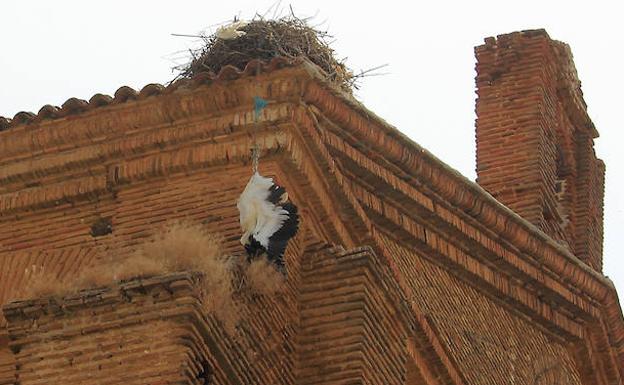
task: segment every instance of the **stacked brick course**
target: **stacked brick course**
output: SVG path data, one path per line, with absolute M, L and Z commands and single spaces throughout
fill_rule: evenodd
M 423 311 L 431 317 L 445 343 L 454 347 L 454 357 L 461 372 L 466 373 L 466 383 L 475 384 L 505 383 L 512 380 L 519 384 L 539 383 L 541 374 L 546 370 L 558 382 L 572 385 L 582 383 L 574 363 L 574 359 L 566 350 L 564 345 L 549 342 L 549 336 L 521 318 L 515 317 L 503 308 L 487 300 L 462 282 L 428 260 L 413 249 L 405 247 L 388 235 L 381 234 L 384 244 L 395 259 L 401 270 L 411 278 L 408 283 L 414 300 Z
M 10 385 L 14 384 L 15 378 L 16 365 L 14 356 L 8 347 L 9 339 L 6 330 L 2 330 L 0 333 L 0 385 Z
M 478 182 L 496 198 L 554 238 L 569 247 L 572 252 L 596 270 L 602 270 L 602 239 L 604 176 L 604 164 L 594 155 L 593 140 L 598 135 L 588 115 L 569 47 L 563 43 L 551 40 L 544 30 L 537 30 L 509 34 L 487 39 L 485 44 L 476 48 L 477 64 L 477 164 Z
M 132 282 L 121 285 L 118 290 L 103 289 L 68 297 L 61 301 L 49 300 L 34 300 L 15 303 L 4 308 L 4 313 L 9 322 L 9 335 L 12 341 L 10 345 L 19 368 L 17 382 L 23 384 L 204 384 L 202 373 L 208 372 L 221 383 L 225 383 L 226 374 L 207 354 L 206 337 L 206 325 L 201 314 L 197 299 L 193 295 L 192 277 L 182 275 Z
M 302 272 L 302 284 L 300 301 L 301 333 L 299 337 L 300 353 L 299 358 L 301 366 L 298 385 L 324 383 L 349 383 L 404 384 L 406 376 L 405 364 L 408 358 L 405 345 L 406 333 L 401 319 L 392 315 L 397 313 L 380 279 L 381 273 L 375 263 L 374 254 L 366 250 L 354 250 L 349 252 L 331 249 L 311 255 L 305 260 Z

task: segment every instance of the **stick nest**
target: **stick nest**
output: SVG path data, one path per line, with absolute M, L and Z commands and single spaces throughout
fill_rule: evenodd
M 304 57 L 320 67 L 326 74 L 328 79 L 347 92 L 351 93 L 356 79 L 353 74 L 345 65 L 342 60 L 337 60 L 334 56 L 334 51 L 330 46 L 328 40 L 331 36 L 325 32 L 317 30 L 307 25 L 305 21 L 292 16 L 274 20 L 252 20 L 246 26 L 239 28 L 245 35 L 229 40 L 218 39 L 215 34 L 208 36 L 202 36 L 204 47 L 191 53 L 193 58 L 189 64 L 179 67 L 180 73 L 179 77 L 191 78 L 199 73 L 206 72 L 218 73 L 224 66 L 231 65 L 243 70 L 248 62 L 254 59 L 269 61 L 273 58 L 278 56 L 292 58 Z

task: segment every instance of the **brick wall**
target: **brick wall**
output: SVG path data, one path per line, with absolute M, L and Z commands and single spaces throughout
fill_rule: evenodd
M 190 275 L 180 274 L 171 276 L 129 282 L 116 289 L 105 288 L 82 293 L 59 300 L 38 299 L 14 303 L 3 308 L 9 323 L 8 331 L 18 367 L 17 383 L 25 385 L 46 384 L 207 384 L 206 377 L 228 385 L 226 368 L 217 364 L 214 357 L 209 354 L 206 322 L 199 311 L 199 305 L 193 289 L 193 279 Z
M 298 385 L 347 383 L 360 384 L 404 384 L 407 376 L 407 364 L 410 360 L 406 350 L 406 331 L 401 317 L 397 317 L 397 298 L 391 298 L 385 288 L 376 256 L 367 248 L 346 251 L 338 248 L 324 250 L 306 255 L 302 264 L 302 281 L 300 303 L 301 331 L 299 337 L 299 356 L 300 364 Z M 414 366 L 412 371 L 418 373 L 418 368 Z
M 225 236 L 224 251 L 238 250 L 239 225 L 235 202 L 249 174 L 249 170 L 242 168 L 236 171 L 229 169 L 216 170 L 208 168 L 199 171 L 140 181 L 112 194 L 93 199 L 60 204 L 52 207 L 6 215 L 0 218 L 0 234 L 2 234 L 0 254 L 0 299 L 2 303 L 15 298 L 20 290 L 30 279 L 33 265 L 61 278 L 70 277 L 90 265 L 122 259 L 159 231 L 168 221 L 183 219 L 204 224 L 206 231 Z M 98 218 L 111 218 L 113 233 L 96 236 L 91 235 L 91 227 Z M 0 325 L 4 324 L 0 316 Z
M 418 338 L 409 339 L 400 299 L 390 291 L 387 273 L 370 249 L 362 248 L 348 251 L 324 246 L 310 246 L 302 263 L 297 312 L 288 303 L 289 293 L 281 293 L 273 297 L 255 294 L 243 294 L 235 299 L 240 305 L 241 318 L 233 334 L 226 333 L 218 320 L 203 311 L 196 287 L 202 276 L 184 272 L 133 280 L 108 287 L 93 289 L 64 297 L 31 299 L 11 303 L 3 307 L 12 355 L 2 356 L 3 362 L 14 363 L 5 383 L 29 385 L 44 384 L 238 384 L 405 384 L 444 383 L 428 362 L 415 360 L 413 356 L 425 354 L 427 346 L 420 345 Z
M 598 271 L 602 270 L 602 220 L 604 165 L 594 154 L 593 139 L 598 135 L 588 115 L 569 47 L 563 43 L 551 40 L 544 30 L 519 32 L 486 39 L 485 44 L 475 49 L 477 60 L 477 116 L 476 127 L 477 149 L 477 182 L 501 202 L 566 246 L 577 256 Z
M 227 333 L 219 320 L 204 312 L 198 297 L 197 282 L 201 279 L 199 275 L 183 272 L 130 281 L 114 286 L 86 291 L 62 298 L 44 298 L 14 302 L 4 307 L 4 313 L 7 318 L 11 349 L 17 362 L 17 383 L 24 384 L 190 384 L 294 384 L 294 350 L 296 315 L 289 308 L 288 294 L 271 298 L 257 294 L 235 299 L 241 303 L 240 318 L 235 331 Z
M 0 385 L 13 385 L 15 382 L 15 358 L 8 346 L 8 337 L 7 332 L 4 328 L 0 328 Z
M 452 356 L 460 370 L 466 377 L 465 383 L 478 385 L 515 383 L 522 384 L 563 383 L 572 385 L 582 383 L 573 357 L 568 352 L 565 345 L 550 339 L 548 335 L 536 328 L 534 324 L 512 314 L 499 305 L 485 297 L 450 273 L 430 262 L 413 249 L 403 246 L 389 235 L 380 234 L 384 247 L 402 273 L 409 278 L 407 282 L 410 291 L 407 295 L 429 317 L 439 333 L 439 337 L 452 352 Z M 546 379 L 541 378 L 545 373 L 550 378 Z

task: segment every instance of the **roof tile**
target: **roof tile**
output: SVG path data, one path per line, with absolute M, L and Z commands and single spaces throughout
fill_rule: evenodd
M 50 105 L 48 104 L 49 105 L 44 105 L 39 111 L 37 115 L 40 120 L 45 119 L 53 119 L 58 117 L 61 115 L 59 107 Z
M 99 93 L 94 95 L 89 99 L 89 106 L 93 108 L 94 107 L 102 107 L 110 104 L 113 102 L 113 98 L 111 96 Z
M 143 99 L 151 96 L 155 96 L 161 94 L 164 90 L 165 89 L 163 85 L 155 83 L 151 83 L 143 87 L 139 93 L 139 98 Z
M 89 105 L 87 101 L 80 99 L 72 97 L 63 104 L 61 108 L 61 114 L 64 116 L 78 114 L 88 109 Z
M 0 131 L 4 131 L 4 130 L 8 129 L 11 124 L 11 119 L 10 119 L 0 116 Z
M 123 103 L 130 100 L 134 100 L 138 98 L 138 94 L 135 90 L 130 87 L 126 86 L 121 86 L 114 94 L 114 103 Z
M 12 120 L 12 124 L 27 124 L 34 120 L 34 119 L 36 115 L 35 114 L 31 112 L 22 111 L 20 112 L 19 112 L 14 116 Z

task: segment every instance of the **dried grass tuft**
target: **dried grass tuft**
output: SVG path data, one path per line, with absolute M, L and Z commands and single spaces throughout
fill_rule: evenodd
M 162 262 L 148 257 L 139 252 L 137 252 L 117 265 L 112 267 L 107 275 L 112 281 L 127 281 L 131 279 L 148 277 L 169 272 L 165 267 Z M 97 272 L 95 269 L 91 271 Z
M 65 293 L 71 291 L 71 286 L 68 281 L 59 279 L 56 273 L 46 270 L 44 266 L 38 266 L 34 265 L 26 269 L 26 275 L 28 280 L 26 284 L 15 296 L 19 298 L 29 298 L 48 297 L 57 295 L 59 293 Z
M 90 266 L 80 271 L 78 275 L 71 279 L 72 283 L 71 288 L 67 293 L 58 293 L 57 295 L 75 294 L 83 290 L 101 288 L 109 286 L 114 283 L 114 272 L 112 268 L 99 265 L 97 266 Z
M 226 259 L 220 255 L 221 241 L 219 237 L 207 233 L 201 226 L 178 221 L 162 230 L 151 242 L 145 243 L 139 251 L 138 255 L 156 262 L 164 272 L 171 272 L 187 270 L 195 270 L 203 272 L 216 269 L 222 272 L 226 270 Z
M 274 20 L 266 20 L 258 16 L 243 27 L 238 29 L 246 34 L 230 41 L 217 38 L 215 34 L 208 36 L 201 36 L 204 43 L 203 48 L 191 52 L 193 59 L 189 64 L 177 67 L 180 72 L 179 77 L 185 77 L 190 78 L 202 72 L 218 73 L 224 66 L 231 65 L 241 70 L 252 60 L 259 59 L 268 61 L 275 57 L 299 58 L 304 57 L 320 67 L 326 74 L 328 79 L 336 84 L 344 90 L 351 93 L 356 79 L 351 71 L 345 65 L 343 60 L 337 60 L 328 40 L 332 37 L 325 31 L 318 30 L 308 25 L 305 19 L 299 19 L 293 14 Z
M 252 261 L 245 271 L 246 281 L 250 289 L 254 292 L 264 295 L 273 295 L 283 290 L 285 282 L 284 276 L 265 258 L 263 258 Z
M 233 297 L 233 277 L 229 260 L 220 253 L 222 240 L 218 237 L 208 233 L 200 226 L 182 222 L 178 222 L 165 228 L 153 238 L 151 242 L 145 243 L 135 254 L 124 261 L 114 272 L 114 280 L 123 281 L 139 277 L 183 271 L 197 271 L 203 274 L 199 291 L 205 311 L 212 314 L 223 323 L 226 329 L 230 332 L 234 330 L 239 318 L 238 306 Z

